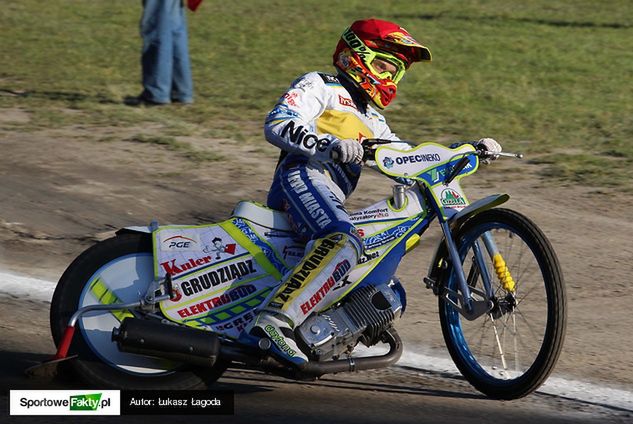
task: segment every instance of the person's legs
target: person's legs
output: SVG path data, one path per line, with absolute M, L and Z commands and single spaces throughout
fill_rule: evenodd
M 181 5 L 176 12 L 172 15 L 175 19 L 172 26 L 173 30 L 172 36 L 173 38 L 173 77 L 171 91 L 171 100 L 184 103 L 191 103 L 193 100 L 193 86 L 188 44 L 188 35 L 186 13 L 185 8 Z
M 318 311 L 333 285 L 341 281 L 356 264 L 362 252 L 362 242 L 349 218 L 348 214 L 343 205 L 344 195 L 321 171 L 307 167 L 300 167 L 281 174 L 281 183 L 287 212 L 298 234 L 309 241 L 306 247 L 304 258 L 286 278 L 269 304 L 269 308 L 276 308 L 290 318 L 295 326 L 301 324 L 312 311 Z
M 157 103 L 169 103 L 172 84 L 173 64 L 173 39 L 171 26 L 174 20 L 171 15 L 180 7 L 181 0 L 143 0 L 143 15 L 141 21 L 141 34 L 143 41 L 141 64 L 142 64 L 142 81 L 144 89 L 142 97 L 147 100 Z
M 328 295 L 356 264 L 362 250 L 362 242 L 342 205 L 343 194 L 323 173 L 305 166 L 300 166 L 281 173 L 278 177 L 284 202 L 288 214 L 299 235 L 310 239 L 306 247 L 306 252 L 302 260 L 287 274 L 273 296 L 245 331 L 252 336 L 269 337 L 273 342 L 272 353 L 278 358 L 299 366 L 307 363 L 307 358 L 299 349 L 294 339 L 293 329 L 300 324 L 312 313 L 317 311 L 329 302 Z

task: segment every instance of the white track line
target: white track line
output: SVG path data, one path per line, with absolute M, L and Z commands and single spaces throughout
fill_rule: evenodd
M 537 392 L 553 395 L 585 402 L 633 411 L 633 392 L 629 391 L 611 388 L 587 382 L 568 379 L 557 376 L 551 376 Z M 0 295 L 9 296 L 20 299 L 45 302 L 49 303 L 53 294 L 55 283 L 38 279 L 0 272 Z M 415 348 L 409 347 L 403 354 L 397 365 L 437 373 L 444 373 L 459 376 L 459 372 L 448 356 L 442 357 L 432 353 L 428 355 L 420 352 L 429 351 L 424 347 Z M 361 349 L 360 355 L 367 354 L 367 350 Z M 373 354 L 378 353 L 372 349 Z
M 542 393 L 604 406 L 633 411 L 633 392 L 624 390 L 611 388 L 592 383 L 565 378 L 553 374 L 536 392 Z M 415 352 L 409 347 L 403 354 L 397 365 L 433 372 L 459 376 L 461 375 L 446 352 L 445 358 Z M 424 351 L 425 347 L 421 347 L 419 351 Z
M 0 272 L 0 294 L 7 295 L 20 299 L 46 302 L 50 303 L 54 292 L 55 284 L 49 281 Z

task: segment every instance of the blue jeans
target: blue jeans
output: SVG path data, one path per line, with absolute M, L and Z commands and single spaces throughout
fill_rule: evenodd
M 143 13 L 141 21 L 141 35 L 143 39 L 142 58 L 142 69 L 143 97 L 157 103 L 168 103 L 172 100 L 187 103 L 193 102 L 193 86 L 188 48 L 188 35 L 185 9 L 182 0 L 143 0 Z

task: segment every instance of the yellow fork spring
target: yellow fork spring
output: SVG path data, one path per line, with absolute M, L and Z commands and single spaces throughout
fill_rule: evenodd
M 509 292 L 514 293 L 515 289 L 515 282 L 512 277 L 508 268 L 503 258 L 500 253 L 496 253 L 493 258 L 493 265 L 496 273 L 501 283 L 505 290 Z

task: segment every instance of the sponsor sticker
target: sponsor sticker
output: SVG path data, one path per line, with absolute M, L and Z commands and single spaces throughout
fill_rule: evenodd
M 203 252 L 206 253 L 213 253 L 216 260 L 220 260 L 224 257 L 234 255 L 236 250 L 236 244 L 234 243 L 225 244 L 222 238 L 218 237 L 212 238 L 212 245 L 208 245 L 204 247 Z
M 283 95 L 283 99 L 290 105 L 294 107 L 298 107 L 298 105 L 296 102 L 297 96 L 298 98 L 298 93 L 296 92 L 288 92 Z
M 448 189 L 443 190 L 440 196 L 440 199 L 443 206 L 451 207 L 462 206 L 466 206 L 466 200 L 456 191 L 450 188 L 446 188 Z
M 377 234 L 368 237 L 363 239 L 365 250 L 372 250 L 378 247 L 386 244 L 398 239 L 406 233 L 413 225 L 415 221 L 406 221 L 406 222 Z
M 340 240 L 338 233 L 319 240 L 319 244 L 315 246 L 294 270 L 293 274 L 288 279 L 274 298 L 275 300 L 273 307 L 278 304 L 283 305 L 289 302 L 294 296 L 295 291 L 301 289 L 306 285 L 321 271 L 324 260 L 329 258 L 332 251 Z
M 195 277 L 192 277 L 180 283 L 180 289 L 183 295 L 188 297 L 193 295 L 228 283 L 232 283 L 235 281 L 254 274 L 258 272 L 253 259 L 248 259 L 232 263 L 211 270 Z
M 375 220 L 383 218 L 389 218 L 390 214 L 389 213 L 389 209 L 385 207 L 386 208 L 379 208 L 363 210 L 355 212 L 350 215 L 350 220 L 354 222 L 355 221 Z
M 356 109 L 356 107 L 352 99 L 346 98 L 342 96 L 339 93 L 338 98 L 339 104 L 341 104 L 343 106 L 350 107 Z
M 280 349 L 288 355 L 288 356 L 293 357 L 296 355 L 296 351 L 290 347 L 283 336 L 276 331 L 276 328 L 269 324 L 264 327 L 265 332 L 269 335 L 270 338 L 278 347 Z
M 327 74 L 319 73 L 319 75 L 326 84 L 340 84 L 340 82 L 336 76 L 331 75 Z
M 428 154 L 418 154 L 406 156 L 397 157 L 395 161 L 397 165 L 402 165 L 410 163 L 427 162 L 440 162 L 441 158 L 439 154 L 435 153 L 430 153 Z
M 365 253 L 359 258 L 358 263 L 359 264 L 363 264 L 378 258 L 381 254 L 381 252 L 377 251 L 369 253 Z
M 253 285 L 245 285 L 227 291 L 217 296 L 183 308 L 178 310 L 177 312 L 181 318 L 186 318 L 206 313 L 210 310 L 217 307 L 222 306 L 241 299 L 247 297 L 256 291 L 256 287 Z
M 324 152 L 330 144 L 330 140 L 326 138 L 320 138 L 314 133 L 305 128 L 301 125 L 295 128 L 295 121 L 290 121 L 283 129 L 280 135 L 283 138 L 288 137 L 291 143 L 298 145 L 302 145 L 307 149 L 311 149 L 315 148 L 319 151 Z
M 161 266 L 166 273 L 173 275 L 177 275 L 187 271 L 190 271 L 207 264 L 211 264 L 213 260 L 211 256 L 205 256 L 205 257 L 193 259 L 191 258 L 178 262 L 174 258 L 167 262 L 161 262 Z
M 338 263 L 335 268 L 331 276 L 326 281 L 308 301 L 304 302 L 301 306 L 302 313 L 306 315 L 319 304 L 319 302 L 323 299 L 336 283 L 340 281 L 347 273 L 351 268 L 351 263 L 347 260 Z
M 288 174 L 288 181 L 292 189 L 298 196 L 303 206 L 309 215 L 312 217 L 319 228 L 324 229 L 327 225 L 331 224 L 332 220 L 325 211 L 303 181 L 301 177 L 301 171 L 297 170 L 298 171 L 293 171 Z
M 199 235 L 195 233 L 187 234 L 181 233 L 180 235 L 170 231 L 165 231 L 160 233 L 160 249 L 163 251 L 202 251 Z
M 248 324 L 253 320 L 255 316 L 253 311 L 249 311 L 239 317 L 223 323 L 212 326 L 216 331 L 223 332 L 234 330 L 238 332 L 238 334 L 245 329 Z
M 299 89 L 305 91 L 312 88 L 313 87 L 313 83 L 309 80 L 307 79 L 303 79 L 294 84 L 294 88 Z

